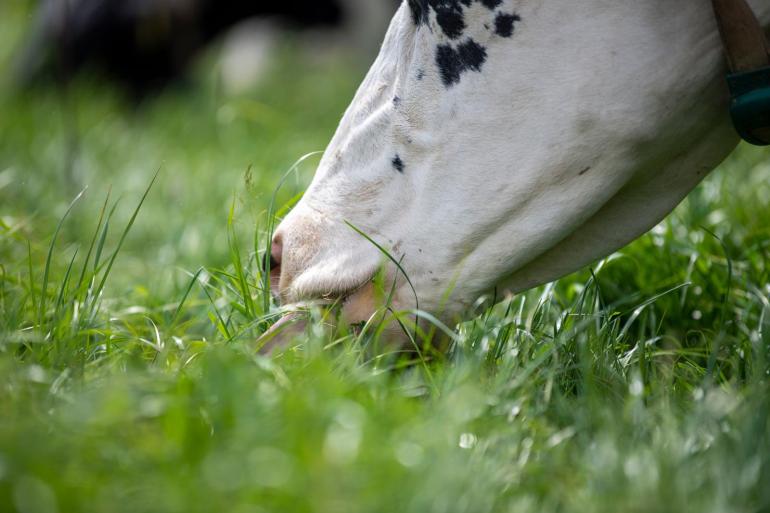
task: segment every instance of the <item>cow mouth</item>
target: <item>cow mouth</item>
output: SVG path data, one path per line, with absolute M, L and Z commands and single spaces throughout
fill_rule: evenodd
M 315 276 L 313 271 L 301 273 L 284 291 L 280 285 L 281 266 L 278 266 L 270 272 L 271 292 L 274 299 L 285 308 L 289 309 L 296 308 L 306 308 L 310 306 L 327 306 L 337 303 L 345 303 L 349 297 L 357 293 L 374 279 L 378 272 L 377 270 L 363 271 L 356 277 L 343 283 L 333 277 L 323 276 Z
M 349 300 L 351 296 L 355 295 L 368 285 L 373 282 L 378 273 L 378 268 L 370 271 L 360 273 L 359 277 L 354 277 L 349 283 L 339 287 L 336 291 L 327 292 L 320 295 L 321 301 L 334 303 L 335 302 L 343 304 Z
M 373 280 L 376 273 L 372 273 L 370 276 L 363 280 L 359 281 L 357 285 L 343 288 L 337 291 L 327 291 L 317 295 L 317 299 L 307 299 L 294 304 L 287 305 L 287 309 L 293 306 L 311 307 L 316 306 L 323 307 L 327 307 L 335 306 L 344 307 L 352 297 L 365 288 Z M 312 293 L 308 296 L 313 297 Z
M 257 349 L 260 354 L 269 355 L 278 349 L 285 348 L 292 340 L 305 333 L 310 319 L 310 311 L 315 308 L 340 313 L 344 313 L 349 304 L 355 296 L 363 291 L 372 281 L 376 273 L 372 273 L 371 277 L 361 281 L 358 285 L 342 289 L 338 291 L 324 293 L 315 298 L 282 305 L 279 318 L 257 341 Z M 338 315 L 334 314 L 324 316 L 326 324 L 333 329 Z M 352 321 L 350 326 L 355 326 Z
M 302 312 L 307 312 L 313 308 L 333 308 L 335 307 L 344 308 L 352 298 L 362 291 L 373 282 L 378 273 L 376 270 L 365 274 L 363 279 L 355 280 L 353 285 L 341 287 L 337 290 L 331 290 L 325 287 L 320 287 L 316 290 L 310 289 L 303 291 L 301 297 L 292 301 L 285 301 L 285 299 L 277 287 L 271 289 L 271 293 L 283 312 L 280 317 L 295 315 Z

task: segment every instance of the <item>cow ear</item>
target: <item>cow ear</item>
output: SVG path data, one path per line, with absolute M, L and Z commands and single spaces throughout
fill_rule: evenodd
M 427 23 L 428 19 L 428 6 L 427 4 L 428 0 L 407 0 L 407 2 L 411 11 L 413 20 L 416 25 Z

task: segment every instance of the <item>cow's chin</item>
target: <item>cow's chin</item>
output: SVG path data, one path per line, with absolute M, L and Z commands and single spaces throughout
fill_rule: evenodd
M 288 347 L 294 339 L 298 341 L 306 334 L 309 312 L 315 309 L 333 309 L 336 313 L 329 315 L 324 315 L 326 327 L 333 329 L 339 326 L 333 325 L 338 321 L 355 332 L 360 330 L 360 326 L 373 322 L 371 330 L 379 332 L 383 342 L 392 347 L 405 347 L 409 341 L 402 324 L 396 318 L 401 310 L 408 306 L 401 299 L 403 291 L 401 287 L 393 287 L 387 300 L 381 286 L 375 284 L 377 275 L 381 276 L 382 267 L 376 266 L 370 269 L 363 267 L 357 268 L 352 274 L 345 273 L 346 280 L 341 281 L 338 276 L 318 273 L 318 269 L 310 269 L 302 274 L 293 282 L 290 290 L 283 290 L 277 295 L 284 312 L 281 319 L 260 339 L 260 353 L 269 354 L 278 349 Z
M 373 323 L 368 329 L 369 333 L 379 332 L 379 341 L 400 352 L 403 348 L 410 349 L 410 338 L 405 331 L 404 323 L 397 320 L 399 307 L 393 300 L 386 308 L 383 303 L 381 291 L 380 292 L 371 279 L 353 290 L 340 293 L 335 301 L 329 297 L 319 300 L 313 300 L 284 305 L 285 311 L 281 317 L 257 342 L 259 352 L 264 355 L 268 355 L 302 341 L 307 334 L 308 324 L 311 318 L 308 311 L 310 307 L 323 308 L 333 304 L 339 307 L 338 315 L 324 315 L 325 328 L 334 330 L 338 327 L 335 323 L 339 321 L 354 333 L 360 333 L 369 322 Z
M 290 276 L 290 282 L 285 275 L 274 281 L 274 290 L 278 292 L 278 299 L 284 305 L 313 303 L 318 304 L 329 304 L 334 302 L 345 301 L 366 286 L 375 276 L 379 270 L 380 260 L 375 254 L 359 255 L 347 254 L 338 254 L 331 258 L 321 259 L 310 266 Z
M 304 337 L 309 312 L 315 309 L 334 309 L 334 315 L 324 315 L 327 324 L 337 320 L 356 331 L 362 324 L 372 322 L 371 329 L 380 333 L 381 341 L 392 347 L 403 347 L 408 341 L 401 324 L 396 320 L 397 316 L 410 315 L 403 312 L 415 308 L 414 294 L 403 279 L 393 278 L 399 276 L 378 249 L 365 241 L 363 245 L 356 242 L 347 241 L 357 250 L 343 249 L 321 253 L 327 258 L 316 257 L 310 265 L 301 270 L 286 268 L 271 280 L 274 294 L 285 314 L 263 338 L 262 353 L 269 353 L 279 348 L 289 346 L 293 340 L 299 341 Z

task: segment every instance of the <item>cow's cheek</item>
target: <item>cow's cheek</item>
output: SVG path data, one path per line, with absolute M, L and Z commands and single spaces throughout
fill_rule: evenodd
M 371 282 L 366 285 L 347 298 L 342 308 L 341 319 L 344 324 L 355 326 L 372 321 L 372 329 L 380 331 L 380 341 L 389 347 L 408 349 L 414 344 L 405 330 L 414 330 L 414 317 L 410 314 L 404 312 L 404 305 L 399 302 L 397 292 L 391 300 L 388 308 L 384 307 L 387 299 L 383 297 L 383 291 Z
M 378 303 L 374 285 L 372 283 L 368 283 L 347 298 L 342 309 L 342 318 L 345 323 L 352 325 L 368 322 L 377 309 L 382 306 L 382 302 Z

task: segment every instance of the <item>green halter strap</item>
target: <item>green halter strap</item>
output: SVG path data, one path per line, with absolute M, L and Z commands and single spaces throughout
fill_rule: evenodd
M 770 145 L 770 48 L 762 28 L 750 6 L 743 0 L 712 0 L 714 10 L 724 46 L 730 72 L 727 76 L 731 97 L 730 111 L 734 126 L 741 137 L 749 143 L 757 145 Z

